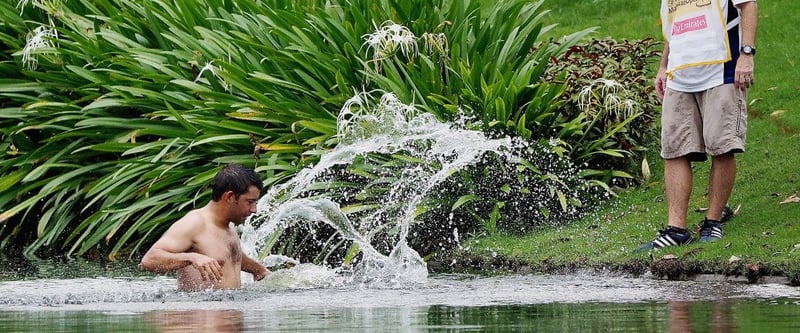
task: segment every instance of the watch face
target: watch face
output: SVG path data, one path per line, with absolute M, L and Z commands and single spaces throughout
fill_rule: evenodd
M 754 49 L 750 46 L 744 46 L 741 48 L 741 52 L 744 54 L 749 55 L 754 54 Z

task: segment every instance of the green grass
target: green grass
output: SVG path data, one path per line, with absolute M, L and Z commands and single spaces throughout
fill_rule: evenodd
M 557 24 L 556 28 L 551 31 L 555 35 L 564 35 L 584 28 L 597 27 L 597 32 L 592 36 L 600 38 L 609 36 L 618 39 L 637 39 L 647 37 L 660 37 L 659 5 L 655 2 L 650 2 L 639 4 L 624 0 L 544 0 L 543 8 L 550 10 L 548 23 Z
M 792 195 L 800 195 L 800 159 L 797 152 L 800 144 L 800 72 L 795 55 L 800 54 L 800 44 L 785 42 L 800 34 L 800 27 L 788 24 L 781 13 L 800 12 L 800 2 L 793 0 L 759 2 L 759 28 L 757 40 L 756 76 L 758 84 L 750 91 L 750 113 L 747 152 L 739 156 L 737 180 L 730 202 L 733 207 L 741 206 L 739 215 L 727 225 L 725 238 L 717 243 L 694 244 L 666 249 L 655 254 L 655 260 L 668 253 L 677 255 L 697 272 L 720 273 L 742 273 L 748 264 L 758 265 L 765 274 L 787 275 L 793 283 L 797 283 L 800 270 L 800 203 L 780 203 Z M 536 268 L 549 267 L 553 264 L 571 267 L 619 267 L 635 261 L 646 262 L 652 260 L 648 254 L 631 252 L 634 248 L 652 239 L 658 230 L 666 224 L 666 205 L 663 193 L 663 164 L 657 153 L 659 147 L 652 147 L 649 162 L 653 176 L 647 186 L 630 189 L 579 222 L 567 227 L 546 229 L 529 235 L 482 237 L 464 244 L 468 255 L 499 256 L 525 262 Z M 594 37 L 610 36 L 617 39 L 661 38 L 658 25 L 658 2 L 634 2 L 619 0 L 545 0 L 545 7 L 551 8 L 550 19 L 560 26 L 552 32 L 556 35 L 592 26 L 600 27 Z M 688 218 L 691 226 L 705 216 L 699 210 L 707 206 L 706 191 L 710 162 L 694 164 L 695 177 Z

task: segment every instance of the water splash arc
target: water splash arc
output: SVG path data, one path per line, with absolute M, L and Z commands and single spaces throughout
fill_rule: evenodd
M 272 239 L 287 228 L 298 223 L 322 222 L 334 228 L 346 239 L 358 244 L 363 256 L 356 270 L 361 278 L 372 280 L 424 280 L 427 276 L 427 269 L 424 261 L 417 252 L 408 246 L 409 229 L 422 202 L 437 186 L 463 167 L 473 164 L 488 152 L 500 153 L 503 148 L 513 144 L 510 138 L 489 139 L 482 132 L 465 129 L 440 121 L 430 113 L 415 114 L 413 106 L 400 103 L 392 94 L 386 94 L 380 98 L 380 103 L 374 106 L 363 100 L 346 105 L 342 113 L 350 116 L 347 120 L 339 119 L 340 145 L 321 155 L 318 164 L 303 169 L 292 179 L 271 189 L 258 202 L 258 211 L 243 228 L 242 246 L 249 255 L 257 255 L 263 252 L 268 239 Z M 355 221 L 334 201 L 335 196 L 324 192 L 325 175 L 334 168 L 349 165 L 371 154 L 390 156 L 401 154 L 418 162 L 392 172 L 386 192 L 372 211 L 360 214 Z M 394 229 L 396 243 L 390 253 L 384 255 L 371 244 L 376 233 Z

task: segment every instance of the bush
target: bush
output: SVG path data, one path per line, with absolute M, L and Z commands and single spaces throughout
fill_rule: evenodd
M 621 132 L 625 121 L 595 133 L 586 115 L 561 112 L 567 81 L 542 79 L 559 70 L 548 69 L 549 59 L 557 59 L 588 31 L 577 32 L 560 43 L 539 42 L 539 36 L 551 27 L 542 25 L 542 1 L 513 0 L 496 3 L 466 0 L 235 1 L 205 0 L 190 4 L 182 1 L 61 1 L 20 2 L 21 8 L 0 2 L 0 129 L 0 148 L 5 152 L 0 162 L 0 248 L 24 248 L 30 253 L 133 255 L 156 239 L 174 220 L 209 197 L 206 186 L 221 165 L 234 162 L 255 167 L 270 187 L 281 184 L 339 142 L 337 119 L 343 104 L 360 91 L 386 90 L 443 120 L 454 120 L 466 114 L 473 120 L 465 125 L 497 136 L 514 135 L 561 155 L 592 156 L 617 151 L 606 146 L 608 139 Z M 576 189 L 548 190 L 542 207 L 569 209 Z M 371 34 L 392 29 L 400 33 L 414 32 L 413 44 L 389 44 Z M 451 205 L 465 194 L 455 193 L 447 199 Z M 465 178 L 479 175 L 478 169 L 464 172 Z M 561 141 L 549 140 L 559 130 Z M 490 221 L 507 212 L 499 210 Z
M 612 39 L 593 39 L 587 42 L 571 46 L 567 52 L 552 61 L 545 76 L 549 82 L 564 82 L 567 86 L 562 98 L 566 102 L 559 110 L 564 118 L 580 124 L 573 128 L 563 126 L 557 137 L 567 143 L 569 154 L 577 165 L 585 165 L 586 175 L 596 177 L 609 184 L 615 176 L 629 177 L 614 170 L 629 172 L 637 169 L 648 147 L 658 143 L 659 134 L 656 122 L 660 111 L 660 103 L 657 98 L 649 71 L 660 58 L 661 43 L 651 38 L 634 41 L 616 41 Z

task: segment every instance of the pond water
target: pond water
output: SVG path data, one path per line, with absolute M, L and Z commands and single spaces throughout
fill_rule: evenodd
M 72 278 L 25 278 L 0 282 L 0 332 L 314 332 L 318 331 L 363 332 L 593 331 L 703 332 L 798 331 L 800 325 L 800 288 L 777 284 L 750 285 L 732 282 L 709 281 L 705 282 L 671 281 L 597 274 L 486 276 L 460 275 L 434 275 L 421 282 L 398 284 L 378 283 L 332 284 L 330 272 L 316 266 L 299 266 L 275 272 L 261 282 L 247 281 L 242 289 L 186 293 L 176 291 L 176 280 L 167 276 L 115 276 L 112 270 L 100 271 L 101 277 L 86 277 L 92 273 L 77 274 Z
M 498 153 L 513 142 L 509 139 L 490 140 L 480 133 L 451 127 L 428 115 L 412 116 L 402 113 L 410 108 L 385 95 L 375 113 L 353 114 L 350 101 L 341 113 L 352 115 L 350 133 L 358 134 L 324 155 L 317 164 L 299 172 L 296 178 L 273 188 L 258 202 L 260 215 L 242 227 L 242 246 L 246 254 L 256 259 L 271 252 L 275 237 L 292 224 L 322 222 L 336 229 L 344 239 L 357 244 L 362 256 L 350 271 L 333 270 L 284 258 L 266 265 L 271 267 L 289 262 L 291 268 L 277 270 L 262 281 L 253 282 L 249 275 L 243 275 L 244 287 L 234 290 L 212 290 L 190 293 L 176 291 L 176 280 L 168 276 L 144 275 L 132 266 L 117 262 L 102 265 L 78 262 L 5 261 L 0 253 L 0 332 L 459 332 L 560 331 L 703 332 L 759 332 L 800 331 L 800 289 L 782 284 L 751 285 L 726 281 L 680 282 L 599 274 L 486 276 L 460 275 L 429 275 L 426 264 L 407 242 L 423 199 L 457 170 L 474 163 L 488 152 Z M 387 199 L 368 199 L 374 209 L 368 212 L 358 205 L 343 209 L 334 199 L 342 194 L 322 195 L 329 171 L 374 154 L 411 154 L 407 159 L 426 162 L 438 168 L 419 168 L 419 163 L 401 164 L 395 178 L 387 176 L 388 171 L 379 173 L 379 181 L 398 179 L 387 187 Z M 395 244 L 387 255 L 371 245 L 374 239 Z M 452 242 L 458 244 L 462 230 L 452 229 Z M 377 238 L 376 230 L 387 234 Z

